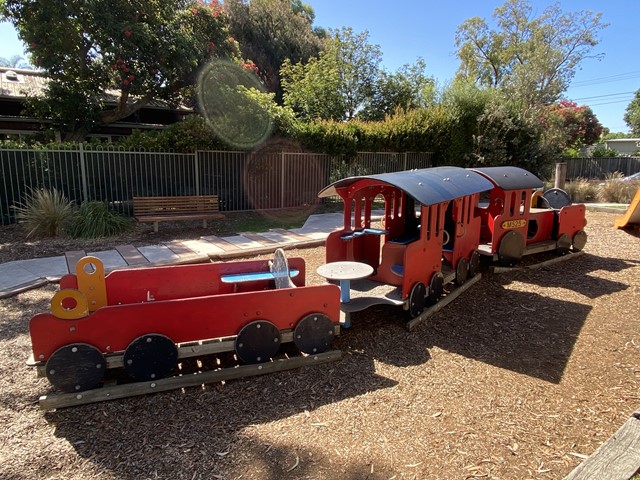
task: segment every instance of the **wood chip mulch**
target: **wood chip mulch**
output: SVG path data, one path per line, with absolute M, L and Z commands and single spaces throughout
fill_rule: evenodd
M 35 313 L 45 311 L 57 286 L 51 285 L 0 301 L 0 478 L 21 480 L 50 479 L 405 479 L 529 479 L 561 479 L 618 429 L 640 404 L 640 237 L 635 233 L 612 228 L 615 214 L 588 212 L 586 255 L 542 269 L 484 276 L 479 283 L 410 334 L 404 327 L 405 316 L 400 309 L 378 307 L 352 316 L 353 327 L 338 338 L 334 346 L 345 353 L 339 362 L 260 377 L 44 413 L 37 405 L 38 396 L 52 391 L 46 379 L 38 379 L 25 363 L 30 351 L 28 321 Z M 324 261 L 324 248 L 287 252 L 307 260 L 308 284 L 324 281 L 314 271 Z

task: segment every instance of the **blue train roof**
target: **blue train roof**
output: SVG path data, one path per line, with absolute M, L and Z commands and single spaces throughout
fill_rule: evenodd
M 512 166 L 500 166 L 496 167 L 473 168 L 471 170 L 479 173 L 487 177 L 496 185 L 504 190 L 516 190 L 532 188 L 539 188 L 543 186 L 543 182 L 535 175 L 521 168 Z
M 319 198 L 337 195 L 337 189 L 351 186 L 362 180 L 373 180 L 391 185 L 402 190 L 417 201 L 424 205 L 430 205 L 442 202 L 492 189 L 494 185 L 483 176 L 471 170 L 467 170 L 459 167 L 436 167 L 432 168 L 374 175 L 350 177 L 340 180 L 328 186 L 318 193 Z

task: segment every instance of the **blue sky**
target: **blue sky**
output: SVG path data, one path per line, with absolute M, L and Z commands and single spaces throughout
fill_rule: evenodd
M 436 79 L 439 85 L 443 85 L 453 78 L 459 63 L 455 53 L 454 39 L 456 30 L 466 19 L 476 16 L 484 18 L 491 22 L 494 9 L 505 1 L 453 0 L 446 1 L 420 0 L 398 0 L 394 2 L 373 0 L 306 0 L 313 8 L 316 14 L 315 25 L 327 28 L 352 27 L 355 32 L 369 31 L 370 43 L 379 45 L 383 55 L 383 67 L 392 72 L 404 64 L 413 64 L 419 56 L 425 60 L 428 74 Z M 602 124 L 612 131 L 628 131 L 623 115 L 636 90 L 640 89 L 640 71 L 638 42 L 633 39 L 640 14 L 640 3 L 636 0 L 560 0 L 560 7 L 566 12 L 589 10 L 602 13 L 604 22 L 611 24 L 600 34 L 600 42 L 593 52 L 605 54 L 603 60 L 585 59 L 565 96 L 571 100 L 590 106 Z M 23 53 L 23 47 L 10 24 L 2 23 L 0 27 L 0 57 L 8 57 Z M 554 2 L 550 0 L 530 0 L 536 16 Z

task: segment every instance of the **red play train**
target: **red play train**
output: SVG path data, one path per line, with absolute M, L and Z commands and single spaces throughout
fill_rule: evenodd
M 481 256 L 508 266 L 514 265 L 525 255 L 555 250 L 561 254 L 582 249 L 586 242 L 584 204 L 573 204 L 565 191 L 554 189 L 540 193 L 543 182 L 531 173 L 518 167 L 506 166 L 468 169 L 453 167 L 440 167 L 411 171 L 347 178 L 334 183 L 320 192 L 319 197 L 339 195 L 344 203 L 344 228 L 330 234 L 326 243 L 326 262 L 349 261 L 367 263 L 375 272 L 365 280 L 358 280 L 351 285 L 353 300 L 342 307 L 347 313 L 360 310 L 376 303 L 402 305 L 413 318 L 420 315 L 426 304 L 436 303 L 443 294 L 443 286 L 452 281 L 460 285 L 478 272 Z M 378 229 L 372 216 L 374 206 L 385 209 Z
M 378 303 L 402 305 L 413 319 L 442 297 L 445 284 L 452 282 L 462 285 L 479 271 L 481 256 L 508 266 L 517 263 L 523 255 L 552 250 L 562 254 L 585 247 L 585 205 L 573 204 L 563 190 L 553 189 L 539 194 L 542 183 L 535 175 L 516 167 L 463 168 L 439 167 L 429 169 L 346 178 L 323 189 L 319 197 L 340 196 L 344 203 L 344 227 L 331 233 L 326 242 L 326 263 L 349 262 L 365 267 L 373 274 L 350 284 L 351 294 L 342 297 L 336 285 L 305 286 L 305 261 L 301 258 L 286 259 L 282 250 L 277 250 L 273 261 L 248 261 L 120 270 L 105 275 L 100 260 L 88 256 L 77 265 L 77 273 L 62 277 L 59 291 L 53 296 L 51 312 L 38 314 L 29 322 L 33 353 L 32 364 L 40 368 L 53 385 L 64 392 L 82 392 L 101 384 L 106 368 L 121 367 L 136 381 L 152 381 L 169 375 L 181 358 L 233 350 L 240 361 L 250 364 L 268 361 L 285 342 L 292 342 L 301 351 L 312 355 L 325 351 L 340 329 L 340 317 Z M 373 214 L 375 208 L 385 209 L 377 224 Z

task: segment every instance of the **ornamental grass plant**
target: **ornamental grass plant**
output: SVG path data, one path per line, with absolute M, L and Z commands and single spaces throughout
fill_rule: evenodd
M 63 193 L 55 189 L 32 189 L 27 194 L 24 202 L 16 207 L 16 215 L 18 220 L 22 225 L 26 232 L 27 238 L 50 237 L 55 237 L 64 235 L 73 224 L 76 218 L 77 213 L 77 209 L 73 203 L 65 197 Z
M 603 202 L 612 203 L 630 203 L 635 193 L 640 186 L 640 182 L 636 181 L 627 181 L 623 180 L 623 174 L 619 172 L 614 172 L 606 176 L 604 183 L 599 186 L 599 200 Z
M 577 178 L 571 182 L 567 183 L 564 189 L 569 195 L 574 203 L 582 203 L 593 202 L 597 200 L 599 191 L 597 185 L 584 178 Z

